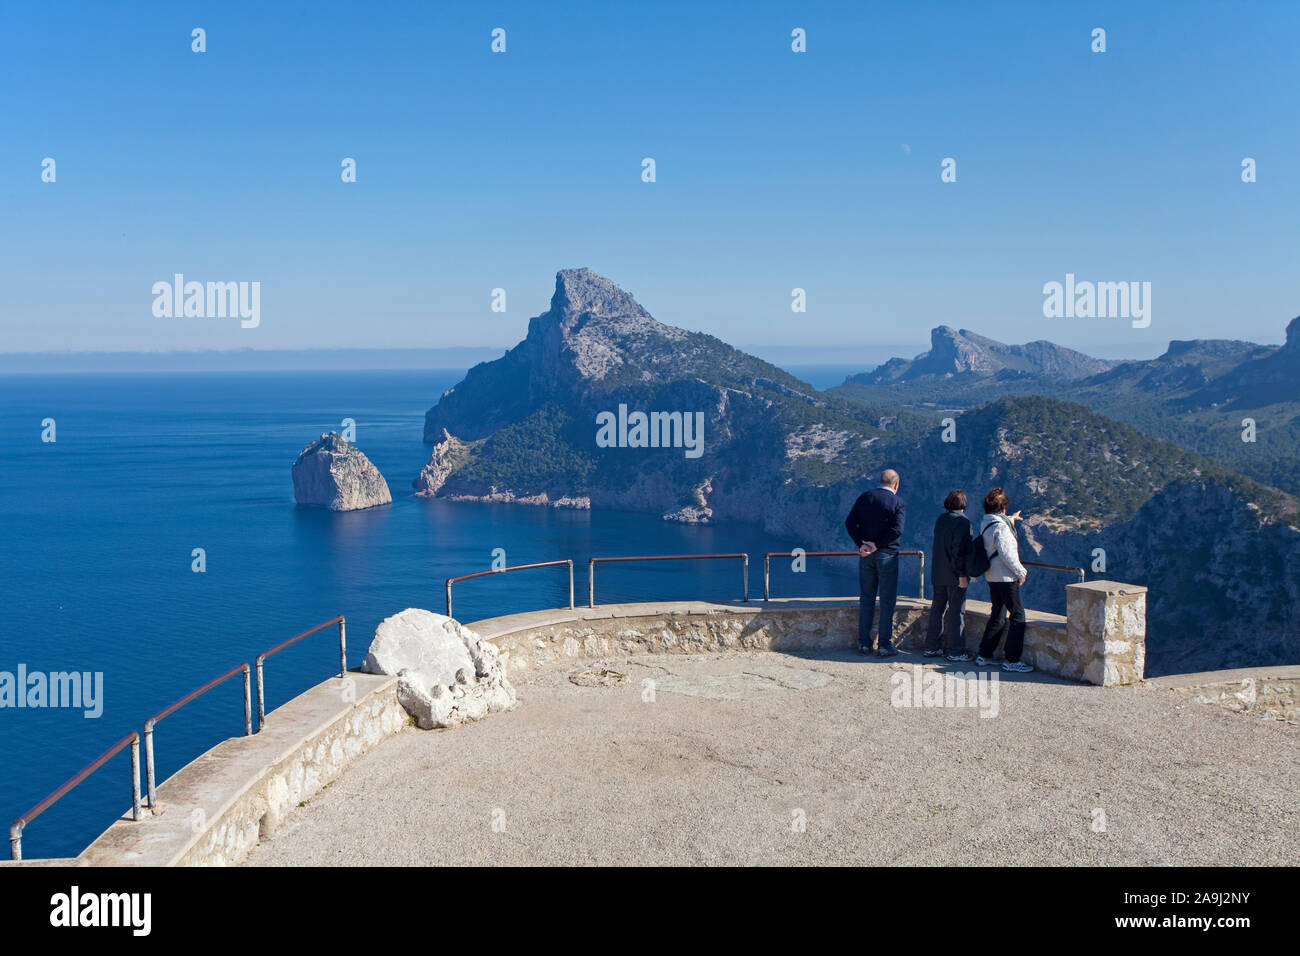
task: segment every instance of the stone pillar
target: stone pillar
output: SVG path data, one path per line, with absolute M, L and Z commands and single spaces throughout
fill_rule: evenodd
M 1146 587 L 1105 580 L 1097 580 L 1067 586 L 1067 635 L 1068 653 L 1084 681 L 1104 686 L 1141 682 L 1144 674 L 1145 644 Z

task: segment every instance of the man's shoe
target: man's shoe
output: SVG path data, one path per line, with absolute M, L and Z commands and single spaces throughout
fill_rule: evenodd
M 981 655 L 977 655 L 975 659 L 977 666 L 984 667 L 989 667 L 994 666 L 997 662 L 992 659 L 986 659 Z
M 934 658 L 943 656 L 943 652 L 940 650 L 931 650 L 927 649 L 923 651 L 923 656 L 927 658 Z
M 859 644 L 857 648 L 857 652 L 859 655 L 868 656 L 873 653 L 873 649 L 869 646 L 865 646 Z
M 1010 662 L 1012 661 L 1004 661 L 1002 665 L 1002 670 L 1009 672 L 1022 673 L 1026 673 L 1034 671 L 1034 667 L 1022 661 Z
M 973 660 L 972 656 L 967 652 L 963 652 L 960 654 L 951 654 L 947 655 L 946 660 L 956 663 L 969 662 Z
M 900 652 L 895 648 L 891 646 L 883 646 L 876 651 L 878 658 L 891 658 L 898 655 Z

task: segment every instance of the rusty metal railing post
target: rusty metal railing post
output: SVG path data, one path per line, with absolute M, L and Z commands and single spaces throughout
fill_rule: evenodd
M 589 608 L 595 608 L 594 595 L 594 570 L 596 562 L 595 558 L 590 558 L 588 567 L 589 599 Z
M 252 736 L 251 719 L 251 700 L 250 677 L 250 668 L 248 664 L 244 663 L 242 671 L 244 704 L 245 736 Z
M 258 713 L 257 731 L 260 733 L 265 724 L 265 702 L 263 668 L 265 655 L 258 655 L 255 661 L 257 695 L 258 703 L 257 709 Z
M 10 828 L 11 859 L 15 861 L 21 861 L 22 857 L 22 852 L 21 845 L 23 825 L 22 821 L 16 821 Z
M 572 559 L 566 559 L 568 573 L 569 589 L 569 608 L 573 609 L 575 605 L 574 582 L 574 567 Z
M 140 749 L 138 735 L 131 743 L 131 758 L 132 790 L 133 797 L 132 806 L 132 821 L 139 821 L 141 817 L 140 761 Z
M 770 554 L 764 554 L 764 578 L 763 601 L 766 602 L 770 600 Z
M 341 615 L 338 622 L 339 630 L 340 669 L 339 678 L 345 678 L 347 673 L 346 652 L 345 619 Z
M 924 551 L 918 552 L 919 564 L 919 598 L 925 600 L 925 556 Z
M 147 802 L 150 809 L 156 808 L 156 790 L 155 763 L 153 737 L 155 720 L 151 718 L 145 721 L 143 730 L 145 743 L 146 782 L 147 788 Z
M 452 579 L 448 578 L 445 585 L 445 597 L 446 617 L 452 617 Z
M 743 582 L 742 601 L 748 603 L 748 581 L 749 557 L 747 553 L 743 556 L 742 572 Z

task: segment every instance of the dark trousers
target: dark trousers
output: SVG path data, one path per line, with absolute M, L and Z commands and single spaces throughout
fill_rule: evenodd
M 893 631 L 899 569 L 897 554 L 877 551 L 867 557 L 860 558 L 859 572 L 860 592 L 860 605 L 858 642 L 860 648 L 871 648 L 871 630 L 877 594 L 880 601 L 880 613 L 878 630 L 879 650 L 893 647 Z
M 963 619 L 966 597 L 966 589 L 955 585 L 936 585 L 929 618 L 925 649 L 931 651 L 943 650 L 945 643 L 947 654 L 960 654 L 966 651 Z
M 1004 634 L 1006 636 L 1005 659 L 1010 662 L 1019 662 L 1022 653 L 1026 618 L 1021 596 L 1019 582 L 990 582 L 991 611 L 978 651 L 980 656 L 990 660 Z

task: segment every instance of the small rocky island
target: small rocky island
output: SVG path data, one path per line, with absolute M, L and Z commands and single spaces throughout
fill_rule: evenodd
M 391 494 L 386 480 L 366 455 L 335 432 L 327 432 L 302 450 L 292 468 L 292 476 L 296 501 L 299 506 L 324 508 L 334 511 L 349 511 L 365 509 L 391 503 Z

